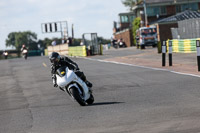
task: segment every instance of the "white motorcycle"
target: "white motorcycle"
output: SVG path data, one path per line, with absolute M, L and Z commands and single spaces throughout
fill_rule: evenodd
M 91 89 L 89 88 L 88 87 L 85 82 L 78 77 L 72 70 L 68 69 L 68 67 L 60 67 L 56 72 L 57 85 L 63 90 L 66 92 L 75 100 L 82 106 L 89 105 L 93 103 L 94 101 L 94 97 L 93 97 Z
M 26 49 L 25 48 L 22 52 L 22 54 L 25 60 L 26 59 L 27 59 L 28 54 L 28 50 Z

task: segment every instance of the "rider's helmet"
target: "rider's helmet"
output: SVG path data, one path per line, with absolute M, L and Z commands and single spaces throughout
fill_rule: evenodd
M 50 56 L 49 57 L 51 63 L 55 65 L 57 65 L 60 60 L 61 57 L 60 56 L 57 52 L 52 52 Z

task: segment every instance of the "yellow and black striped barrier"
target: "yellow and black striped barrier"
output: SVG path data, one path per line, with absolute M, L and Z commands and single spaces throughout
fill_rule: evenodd
M 200 40 L 200 38 L 196 39 L 183 39 L 175 40 L 177 39 L 173 40 L 168 40 L 166 41 L 167 47 L 167 51 L 169 50 L 168 47 L 169 49 L 168 45 L 169 47 L 169 42 L 172 42 L 172 52 L 177 53 L 195 53 L 196 51 L 196 40 Z

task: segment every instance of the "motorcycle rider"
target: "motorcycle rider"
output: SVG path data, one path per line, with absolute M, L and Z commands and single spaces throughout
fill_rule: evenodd
M 21 50 L 22 53 L 24 51 L 22 50 L 27 50 L 26 46 L 24 45 L 26 44 L 23 44 Z
M 78 65 L 67 57 L 62 57 L 56 52 L 52 52 L 50 56 L 49 57 L 51 64 L 52 62 L 51 67 L 51 72 L 53 81 L 53 85 L 54 87 L 58 87 L 56 80 L 56 75 L 55 77 L 56 71 L 57 69 L 61 67 L 66 66 L 71 70 L 73 70 L 77 76 L 83 80 L 90 89 L 92 87 L 92 83 L 90 83 L 90 82 L 86 80 L 86 77 L 83 72 L 80 71 Z
M 28 52 L 27 54 L 27 52 L 28 50 L 25 45 L 26 44 L 23 44 L 21 50 L 22 54 L 25 56 L 25 60 L 27 57 Z M 25 51 L 26 51 L 26 52 L 25 53 Z

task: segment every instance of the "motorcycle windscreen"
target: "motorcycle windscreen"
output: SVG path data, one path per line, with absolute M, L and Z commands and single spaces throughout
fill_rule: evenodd
M 56 74 L 57 74 L 61 77 L 64 77 L 66 73 L 66 67 L 59 67 L 61 68 L 57 69 Z

